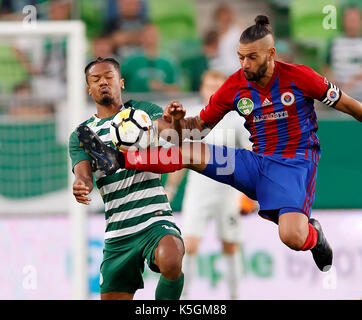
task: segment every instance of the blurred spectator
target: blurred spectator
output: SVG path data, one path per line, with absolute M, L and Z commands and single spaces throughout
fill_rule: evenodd
M 107 9 L 107 4 L 109 0 L 105 1 L 93 0 L 76 0 L 74 5 L 73 5 L 75 13 L 79 13 L 72 16 L 78 17 L 79 16 L 81 20 L 85 23 L 86 27 L 86 35 L 89 40 L 93 40 L 95 38 L 100 36 L 105 33 L 105 29 L 107 22 L 107 17 L 106 13 Z
M 181 62 L 181 66 L 184 74 L 189 84 L 188 89 L 192 91 L 198 91 L 200 87 L 201 83 L 201 77 L 204 72 L 209 69 L 218 70 L 222 70 L 222 66 L 217 60 L 219 36 L 216 30 L 211 30 L 206 33 L 204 37 L 202 46 L 202 50 L 199 55 L 194 56 L 187 59 L 185 59 Z
M 97 57 L 113 57 L 117 59 L 118 59 L 116 55 L 114 54 L 115 48 L 114 43 L 112 39 L 109 35 L 101 35 L 101 36 L 94 38 L 92 42 L 92 57 L 89 59 L 91 60 Z
M 162 40 L 169 44 L 173 45 L 173 42 L 182 42 L 198 38 L 198 33 L 196 24 L 197 20 L 197 14 L 196 5 L 197 1 L 193 0 L 148 0 L 148 7 L 150 19 L 159 29 Z
M 361 21 L 361 10 L 357 7 L 347 7 L 343 13 L 343 35 L 332 40 L 331 46 L 327 60 L 327 64 L 324 69 L 323 72 L 331 82 L 335 83 L 348 94 L 358 100 L 362 100 L 362 44 Z
M 71 18 L 71 7 L 72 1 L 70 0 L 49 0 L 48 7 L 48 20 L 54 21 L 67 20 Z
M 129 57 L 122 65 L 122 74 L 125 79 L 125 86 L 127 91 L 132 92 L 147 92 L 154 91 L 168 93 L 171 95 L 176 93 L 179 91 L 178 82 L 178 71 L 176 65 L 167 57 L 160 52 L 159 47 L 159 37 L 157 27 L 151 24 L 149 24 L 143 27 L 140 39 L 141 41 L 141 51 Z
M 136 49 L 140 46 L 142 27 L 148 23 L 149 21 L 146 4 L 143 0 L 111 0 L 109 4 L 108 15 L 109 22 L 107 23 L 106 32 L 111 34 L 114 42 L 119 52 L 117 53 L 122 57 L 129 56 Z
M 4 94 L 6 95 L 11 94 L 16 86 L 21 83 L 27 81 L 29 77 L 29 73 L 26 65 L 22 61 L 16 49 L 12 45 L 9 41 L 5 41 L 3 40 L 0 45 L 0 94 Z
M 218 53 L 217 56 L 219 60 L 219 64 L 223 66 L 221 71 L 225 73 L 228 76 L 240 69 L 240 65 L 239 60 L 237 56 L 237 48 L 242 30 L 242 27 L 236 20 L 233 12 L 229 6 L 224 4 L 215 9 L 214 16 L 219 37 Z
M 294 61 L 294 56 L 293 52 L 292 43 L 288 40 L 281 39 L 277 39 L 276 41 L 275 39 L 276 56 L 276 60 L 283 62 L 289 63 L 293 63 Z

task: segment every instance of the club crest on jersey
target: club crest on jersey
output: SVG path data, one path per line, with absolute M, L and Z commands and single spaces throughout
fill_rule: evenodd
M 252 100 L 248 98 L 242 98 L 238 101 L 237 106 L 237 107 L 242 114 L 247 116 L 248 115 L 251 113 L 254 107 L 254 104 Z
M 290 92 L 286 92 L 282 94 L 281 99 L 282 104 L 288 106 L 294 103 L 295 99 L 294 95 L 292 95 L 294 94 Z

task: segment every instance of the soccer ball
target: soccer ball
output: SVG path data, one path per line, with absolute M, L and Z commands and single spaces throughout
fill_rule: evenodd
M 152 121 L 147 113 L 139 109 L 127 108 L 116 114 L 111 123 L 110 132 L 112 139 L 112 141 L 117 148 L 122 151 L 132 150 L 145 149 L 154 141 L 155 136 Z

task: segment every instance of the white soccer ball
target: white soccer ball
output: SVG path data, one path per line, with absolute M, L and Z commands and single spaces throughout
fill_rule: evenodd
M 111 123 L 110 132 L 114 145 L 121 151 L 144 149 L 148 148 L 154 140 L 155 136 L 154 129 L 152 121 L 147 113 L 139 109 L 127 108 L 115 115 Z

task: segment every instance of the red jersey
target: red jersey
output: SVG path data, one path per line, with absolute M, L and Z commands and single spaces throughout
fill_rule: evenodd
M 290 158 L 302 158 L 318 161 L 320 152 L 320 143 L 316 133 L 318 128 L 316 115 L 314 107 L 314 99 L 317 99 L 330 106 L 337 104 L 341 96 L 341 90 L 308 66 L 284 63 L 276 61 L 272 77 L 266 86 L 262 87 L 253 82 L 245 80 L 242 68 L 229 77 L 210 99 L 209 104 L 200 112 L 200 117 L 206 124 L 214 124 L 221 120 L 226 113 L 234 109 L 245 118 L 245 126 L 250 134 L 250 139 L 253 144 L 253 151 L 262 154 Z

